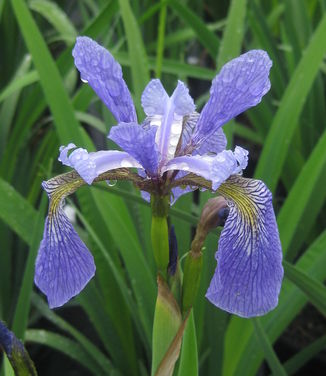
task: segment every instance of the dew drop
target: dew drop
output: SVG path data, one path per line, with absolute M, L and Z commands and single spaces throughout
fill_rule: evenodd
M 81 78 L 81 80 L 82 82 L 87 84 L 89 82 L 85 79 Z

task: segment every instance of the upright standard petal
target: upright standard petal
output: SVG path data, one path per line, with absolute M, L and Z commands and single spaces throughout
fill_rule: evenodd
M 75 60 L 75 64 L 81 75 L 81 79 L 89 84 L 109 109 L 112 113 L 118 122 L 136 122 L 137 118 L 135 109 L 131 95 L 122 75 L 121 67 L 107 50 L 88 37 L 78 37 L 72 53 Z
M 143 167 L 131 156 L 125 152 L 121 152 L 116 150 L 92 152 L 88 153 L 86 149 L 80 148 L 74 149 L 68 157 L 68 153 L 71 149 L 75 148 L 75 144 L 69 144 L 67 147 L 61 146 L 60 151 L 60 155 L 58 159 L 60 161 L 64 164 L 75 169 L 78 173 L 88 184 L 92 184 L 92 183 L 96 177 L 103 173 L 115 169 L 122 168 L 137 167 L 135 168 Z
M 149 129 L 145 129 L 136 123 L 120 123 L 119 125 L 112 127 L 108 137 L 112 140 L 141 164 L 146 171 L 151 175 L 155 175 L 158 167 L 158 153 L 155 138 L 157 127 L 150 127 Z
M 218 252 L 216 253 L 217 267 L 206 296 L 213 304 L 222 309 L 243 317 L 250 317 L 263 315 L 276 307 L 283 277 L 281 245 L 272 204 L 272 195 L 263 182 L 257 180 L 247 179 L 237 176 L 232 176 L 227 182 L 220 187 L 219 192 L 227 199 L 230 211 L 219 241 Z
M 194 135 L 191 141 L 193 145 L 198 145 L 202 142 L 207 139 L 220 127 L 228 121 L 249 108 L 258 104 L 262 98 L 270 89 L 269 73 L 272 63 L 265 51 L 259 50 L 252 50 L 232 60 L 224 65 L 220 72 L 213 81 L 210 91 L 210 99 L 204 107 L 199 118 Z
M 80 292 L 94 275 L 95 271 L 95 266 L 93 258 L 86 246 L 79 237 L 63 210 L 63 203 L 66 196 L 72 193 L 80 186 L 84 184 L 83 180 L 74 172 L 58 176 L 43 183 L 43 187 L 46 191 L 50 200 L 48 215 L 46 219 L 43 237 L 40 246 L 35 268 L 35 283 L 47 297 L 50 308 L 53 308 L 61 306 Z
M 149 117 L 151 125 L 159 126 L 156 135 L 156 142 L 160 156 L 160 166 L 162 166 L 169 160 L 174 157 L 180 138 L 182 132 L 184 116 L 189 115 L 195 110 L 195 106 L 193 100 L 190 96 L 187 88 L 180 80 L 171 97 L 168 96 L 159 79 L 155 79 L 150 82 L 145 89 L 142 96 L 142 104 L 145 112 Z
M 207 155 L 201 156 L 197 155 L 193 156 L 185 156 L 177 157 L 168 162 L 162 171 L 177 170 L 190 172 L 203 177 L 212 182 L 212 189 L 215 190 L 226 180 L 233 174 L 239 173 L 243 169 L 246 167 L 248 159 L 248 152 L 240 147 L 236 146 L 234 153 L 230 150 L 225 150 L 215 156 Z

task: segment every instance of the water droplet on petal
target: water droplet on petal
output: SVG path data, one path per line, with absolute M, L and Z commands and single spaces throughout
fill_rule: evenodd
M 82 82 L 87 84 L 89 82 L 85 79 L 81 78 L 81 80 Z

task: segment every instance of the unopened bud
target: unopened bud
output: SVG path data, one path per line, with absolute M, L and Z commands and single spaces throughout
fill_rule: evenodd
M 203 209 L 200 218 L 196 231 L 196 234 L 191 246 L 192 252 L 196 253 L 200 252 L 205 240 L 208 233 L 219 226 L 223 226 L 226 220 L 229 213 L 229 210 L 227 202 L 223 197 L 219 196 L 208 200 Z
M 229 212 L 228 204 L 225 198 L 221 196 L 213 198 L 208 200 L 203 209 L 201 215 L 198 227 L 200 227 L 208 233 L 211 230 L 215 228 L 224 224 Z

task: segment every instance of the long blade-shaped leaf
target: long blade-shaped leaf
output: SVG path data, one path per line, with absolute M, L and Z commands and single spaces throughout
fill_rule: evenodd
M 317 280 L 311 277 L 296 267 L 285 261 L 284 263 L 284 268 L 285 276 L 290 280 L 298 287 L 303 291 L 311 303 L 326 317 L 326 288 L 324 284 Z
M 299 63 L 284 94 L 278 110 L 272 124 L 255 172 L 255 177 L 260 178 L 265 181 L 271 190 L 274 191 L 281 173 L 288 150 L 290 144 L 299 121 L 299 117 L 307 96 L 319 69 L 321 63 L 326 51 L 326 46 L 324 42 L 326 34 L 326 15 L 324 15 L 313 35 L 308 46 Z
M 273 349 L 272 344 L 271 344 L 259 319 L 260 318 L 256 318 L 252 320 L 252 321 L 258 341 L 265 354 L 265 358 L 267 361 L 269 366 L 272 371 L 273 375 L 278 376 L 286 376 L 287 374 L 282 366 Z

